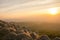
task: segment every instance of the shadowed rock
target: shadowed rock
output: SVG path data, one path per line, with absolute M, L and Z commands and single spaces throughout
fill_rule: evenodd
M 34 32 L 33 32 L 30 34 L 33 39 L 37 40 L 39 36 L 37 36 L 39 35 Z
M 52 40 L 60 40 L 60 38 L 58 37 L 57 37 Z
M 7 35 L 10 31 L 10 30 L 6 28 L 5 30 L 4 28 L 0 30 L 0 38 L 1 38 Z
M 16 38 L 17 34 L 13 32 L 10 33 L 3 37 L 3 40 L 16 40 Z
M 50 40 L 50 39 L 47 35 L 43 35 L 37 40 Z

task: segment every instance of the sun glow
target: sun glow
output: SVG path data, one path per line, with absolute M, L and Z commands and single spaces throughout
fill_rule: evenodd
M 56 15 L 58 11 L 57 8 L 51 8 L 48 10 L 50 14 L 55 15 Z

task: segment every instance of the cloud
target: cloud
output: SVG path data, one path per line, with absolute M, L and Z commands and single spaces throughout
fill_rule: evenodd
M 0 0 L 0 12 L 7 12 L 17 10 L 17 11 L 29 9 L 28 10 L 39 8 L 37 9 L 41 8 L 45 8 L 53 6 L 58 6 L 54 4 L 59 4 L 60 2 L 59 0 Z

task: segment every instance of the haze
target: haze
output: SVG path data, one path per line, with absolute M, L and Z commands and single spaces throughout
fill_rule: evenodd
M 12 21 L 10 20 L 17 21 L 35 21 L 35 22 L 37 21 L 40 22 L 38 21 L 43 22 L 59 22 L 60 18 L 59 20 L 60 16 L 60 0 L 0 0 L 0 19 L 5 20 L 7 20 Z M 57 8 L 57 10 L 58 10 L 56 15 L 53 15 L 48 12 L 48 8 L 49 10 L 51 8 Z

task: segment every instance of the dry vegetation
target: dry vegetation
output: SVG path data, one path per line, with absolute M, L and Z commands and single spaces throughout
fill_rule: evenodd
M 60 40 L 60 26 L 59 28 L 60 24 L 58 23 L 59 24 L 55 23 L 38 23 L 24 22 L 7 22 L 0 20 L 0 40 Z M 49 30 L 49 28 L 50 28 L 50 29 Z

